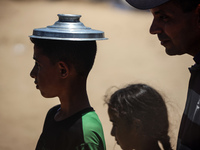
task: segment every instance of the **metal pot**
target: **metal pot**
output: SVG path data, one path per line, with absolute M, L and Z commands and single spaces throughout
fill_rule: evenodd
M 61 40 L 80 41 L 90 41 L 101 40 L 105 40 L 108 39 L 104 37 L 104 32 L 102 31 L 92 29 L 88 27 L 85 27 L 83 23 L 80 22 L 80 19 L 81 15 L 65 14 L 58 14 L 59 20 L 52 25 L 45 28 L 38 28 L 33 30 L 33 35 L 29 36 L 32 38 L 42 39 L 57 40 Z

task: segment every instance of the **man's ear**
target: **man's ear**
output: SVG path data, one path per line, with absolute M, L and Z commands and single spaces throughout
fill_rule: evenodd
M 65 62 L 61 61 L 59 62 L 58 63 L 58 64 L 60 72 L 60 77 L 62 78 L 66 78 L 69 74 L 69 68 L 67 64 Z

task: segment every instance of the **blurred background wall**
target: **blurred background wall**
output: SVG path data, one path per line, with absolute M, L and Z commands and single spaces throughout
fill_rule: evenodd
M 132 8 L 123 1 L 105 0 L 37 0 L 33 1 L 29 0 L 1 0 L 0 3 L 0 100 L 0 150 L 25 150 L 34 149 L 38 139 L 42 130 L 44 119 L 49 108 L 60 102 L 57 98 L 49 99 L 43 98 L 35 87 L 34 80 L 30 78 L 29 74 L 34 64 L 33 58 L 33 46 L 28 37 L 34 28 L 46 27 L 47 25 L 51 25 L 58 19 L 57 14 L 61 13 L 70 14 L 78 14 L 82 15 L 81 20 L 85 26 L 104 31 L 106 36 L 110 40 L 97 42 L 98 50 L 94 67 L 89 76 L 87 88 L 91 104 L 95 109 L 103 125 L 108 150 L 119 149 L 113 137 L 111 137 L 110 132 L 112 126 L 107 115 L 107 107 L 104 103 L 104 96 L 107 90 L 113 86 L 122 87 L 130 83 L 145 83 L 154 87 L 164 95 L 169 110 L 170 122 L 170 130 L 171 142 L 175 147 L 181 115 L 185 104 L 189 75 L 188 67 L 192 65 L 193 62 L 191 57 L 186 55 L 182 56 L 167 56 L 163 48 L 160 44 L 156 36 L 149 35 L 149 28 L 152 18 L 151 14 L 147 11 L 140 11 Z

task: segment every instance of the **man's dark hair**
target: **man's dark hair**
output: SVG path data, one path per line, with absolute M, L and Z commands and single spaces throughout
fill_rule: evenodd
M 199 3 L 200 5 L 200 0 L 171 0 L 174 1 L 176 3 L 182 8 L 183 12 L 189 12 L 195 10 L 197 7 Z
M 31 40 L 34 44 L 42 49 L 42 53 L 50 59 L 51 63 L 55 64 L 56 62 L 61 61 L 65 62 L 68 65 L 73 65 L 79 75 L 83 76 L 87 76 L 89 73 L 94 63 L 95 58 L 96 54 L 97 47 L 96 45 L 96 41 L 73 41 L 51 40 L 39 39 L 31 38 Z

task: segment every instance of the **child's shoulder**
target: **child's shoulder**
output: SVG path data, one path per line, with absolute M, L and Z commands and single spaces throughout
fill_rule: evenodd
M 86 126 L 90 128 L 91 126 L 91 128 L 95 127 L 93 128 L 100 127 L 101 127 L 101 123 L 99 118 L 95 111 L 93 110 L 94 111 L 90 111 L 82 115 L 82 119 L 84 126 Z
M 60 108 L 60 104 L 56 105 L 49 109 L 49 110 L 47 114 L 53 114 L 51 113 L 55 114 Z

